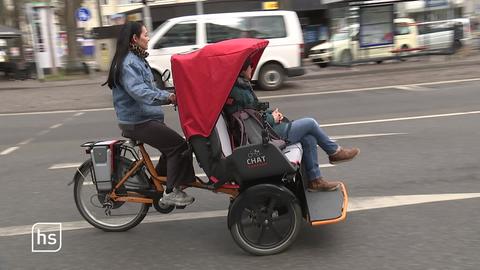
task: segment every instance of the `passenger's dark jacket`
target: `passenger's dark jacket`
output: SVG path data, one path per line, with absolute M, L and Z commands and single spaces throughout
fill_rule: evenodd
M 234 113 L 241 110 L 246 109 L 257 109 L 258 100 L 252 89 L 250 82 L 242 77 L 239 77 L 231 91 L 229 96 L 230 102 L 224 106 L 224 110 L 226 114 L 230 117 Z M 274 130 L 278 135 L 285 138 L 286 136 L 288 124 L 283 122 L 279 123 L 275 123 L 272 113 L 272 109 L 267 111 L 267 120 Z

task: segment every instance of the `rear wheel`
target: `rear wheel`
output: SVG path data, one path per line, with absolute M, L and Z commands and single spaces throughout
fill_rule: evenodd
M 259 189 L 249 196 L 238 198 L 242 201 L 234 202 L 229 212 L 229 215 L 234 215 L 232 224 L 230 228 L 231 234 L 236 243 L 244 250 L 255 255 L 272 255 L 283 251 L 289 247 L 295 240 L 298 235 L 301 225 L 302 219 L 302 212 L 297 200 L 293 199 L 293 195 L 290 191 L 286 190 L 281 191 L 277 188 L 273 188 L 266 186 Z
M 116 202 L 109 200 L 106 193 L 100 193 L 97 191 L 93 176 L 93 165 L 91 160 L 87 160 L 78 170 L 74 179 L 74 196 L 76 205 L 80 213 L 85 219 L 88 222 L 95 227 L 107 231 L 126 231 L 138 225 L 145 217 L 151 204 L 127 202 Z M 144 172 L 141 170 L 131 177 L 116 191 L 120 195 L 133 194 L 140 197 L 142 196 L 131 190 L 140 189 L 147 189 L 150 185 Z M 124 157 L 120 157 L 115 164 L 116 168 L 116 175 L 123 176 L 130 168 L 132 161 Z
M 281 87 L 285 79 L 285 73 L 283 67 L 278 64 L 272 63 L 263 66 L 260 71 L 258 79 L 258 82 L 261 88 L 265 90 L 275 90 Z

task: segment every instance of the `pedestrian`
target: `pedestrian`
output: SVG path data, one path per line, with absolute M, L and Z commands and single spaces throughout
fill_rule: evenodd
M 176 94 L 156 88 L 153 75 L 146 58 L 149 39 L 147 29 L 143 24 L 136 22 L 128 22 L 122 27 L 117 41 L 116 52 L 113 58 L 106 84 L 112 89 L 113 103 L 120 129 L 125 137 L 141 141 L 159 150 L 162 154 L 156 168 L 159 173 L 167 176 L 166 187 L 161 202 L 170 205 L 184 206 L 192 203 L 195 199 L 181 190 L 180 186 L 194 181 L 195 176 L 192 161 L 192 155 L 184 138 L 165 124 L 163 111 L 160 105 L 176 104 Z
M 300 142 L 302 144 L 303 152 L 302 159 L 305 165 L 308 181 L 307 189 L 312 192 L 319 191 L 332 191 L 338 189 L 340 183 L 336 181 L 328 181 L 323 178 L 319 168 L 317 152 L 317 144 L 326 152 L 329 157 L 329 161 L 333 164 L 351 160 L 361 151 L 357 148 L 343 148 L 333 141 L 329 137 L 313 118 L 303 118 L 293 121 L 285 121 L 283 114 L 277 109 L 267 111 L 267 121 L 277 134 L 292 144 Z M 251 86 L 250 81 L 252 77 L 252 71 L 251 60 L 248 58 L 245 62 L 234 86 L 229 96 L 229 102 L 224 107 L 225 112 L 229 116 L 238 111 L 245 109 L 253 109 L 257 108 L 258 100 Z

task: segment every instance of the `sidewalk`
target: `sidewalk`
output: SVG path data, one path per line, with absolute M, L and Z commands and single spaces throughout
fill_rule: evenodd
M 68 80 L 54 81 L 49 81 L 41 82 L 37 80 L 19 80 L 11 81 L 3 79 L 4 78 L 0 79 L 0 90 L 17 90 L 21 89 L 44 88 L 50 88 L 71 86 L 88 85 L 101 85 L 106 81 L 108 73 L 104 72 L 95 72 L 90 75 L 85 75 L 85 78 L 79 79 Z
M 380 64 L 372 63 L 357 64 L 350 67 L 340 66 L 330 66 L 325 68 L 321 68 L 312 63 L 308 59 L 303 61 L 306 69 L 306 75 L 294 78 L 292 80 L 308 80 L 324 78 L 330 78 L 350 76 L 379 73 L 390 73 L 406 71 L 433 69 L 440 69 L 465 66 L 478 65 L 480 64 L 480 54 L 476 53 L 470 56 L 450 55 L 435 55 L 406 58 L 406 61 L 390 60 L 384 62 Z
M 306 69 L 306 74 L 299 77 L 292 78 L 292 80 L 311 80 L 315 79 L 351 76 L 366 74 L 381 73 L 387 73 L 407 71 L 456 67 L 465 66 L 476 65 L 480 64 L 480 54 L 476 53 L 469 56 L 452 55 L 448 56 L 426 56 L 407 58 L 404 62 L 396 60 L 390 60 L 380 64 L 372 63 L 352 65 L 352 67 L 330 66 L 326 68 L 320 68 L 315 65 L 308 59 L 304 59 L 304 66 Z M 87 85 L 102 85 L 106 80 L 107 76 L 107 72 L 97 72 L 83 79 L 59 81 L 40 82 L 36 80 L 12 81 L 0 80 L 0 90 L 14 90 L 25 89 L 46 88 L 65 87 Z

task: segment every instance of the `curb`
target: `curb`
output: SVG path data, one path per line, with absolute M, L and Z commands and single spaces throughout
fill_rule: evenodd
M 406 71 L 422 70 L 434 68 L 444 68 L 460 66 L 465 66 L 480 65 L 480 60 L 468 60 L 466 61 L 445 62 L 426 64 L 416 66 L 400 67 L 394 67 L 375 70 L 370 69 L 370 70 L 343 71 L 338 73 L 318 74 L 307 74 L 303 76 L 297 78 L 291 81 L 298 80 L 311 80 L 325 78 L 332 78 L 352 76 L 359 75 L 371 74 L 380 73 L 392 73 Z

